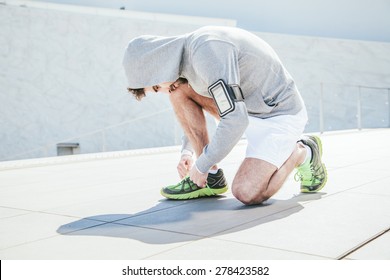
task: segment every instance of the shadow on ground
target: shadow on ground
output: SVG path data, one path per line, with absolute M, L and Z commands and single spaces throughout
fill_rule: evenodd
M 301 211 L 304 207 L 302 202 L 320 199 L 324 193 L 315 193 L 313 194 L 301 194 L 287 200 L 270 199 L 261 205 L 255 206 L 245 206 L 234 198 L 223 199 L 223 197 L 206 198 L 184 201 L 161 200 L 157 205 L 144 211 L 133 214 L 112 214 L 92 216 L 58 227 L 57 233 L 69 236 L 100 236 L 135 239 L 148 244 L 163 244 L 192 241 L 208 237 L 212 237 L 228 233 L 240 231 L 287 217 Z

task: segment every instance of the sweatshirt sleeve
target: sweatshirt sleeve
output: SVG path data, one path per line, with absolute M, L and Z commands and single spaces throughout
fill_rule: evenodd
M 209 86 L 221 79 L 227 84 L 235 84 L 240 85 L 240 76 L 238 64 L 238 51 L 235 46 L 230 43 L 216 40 L 212 40 L 204 43 L 195 50 L 192 57 L 193 66 L 199 77 Z M 196 161 L 196 166 L 200 172 L 205 173 L 215 164 L 219 162 L 227 156 L 238 142 L 245 131 L 249 123 L 247 109 L 244 102 L 235 102 L 235 109 L 221 119 L 215 133 L 210 142 L 204 149 L 203 152 Z
M 185 134 L 183 137 L 182 135 L 182 140 L 181 155 L 188 155 L 192 156 L 194 154 L 194 150 L 187 136 Z
M 196 161 L 196 166 L 200 172 L 205 173 L 215 164 L 219 162 L 227 156 L 240 139 L 245 131 L 248 125 L 248 119 L 247 110 L 244 102 L 236 102 L 235 110 L 228 114 L 222 118 L 210 143 L 204 148 L 203 152 Z

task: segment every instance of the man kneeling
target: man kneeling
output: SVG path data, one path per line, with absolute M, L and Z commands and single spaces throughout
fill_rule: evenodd
M 149 92 L 162 92 L 170 94 L 170 99 L 177 117 L 185 133 L 181 158 L 177 168 L 182 180 L 178 184 L 166 187 L 161 190 L 162 195 L 171 199 L 188 199 L 222 194 L 227 191 L 227 182 L 222 170 L 216 165 L 225 158 L 245 133 L 248 141 L 246 156 L 232 183 L 232 194 L 244 204 L 258 204 L 269 198 L 279 190 L 290 173 L 297 167 L 296 179 L 301 181 L 301 192 L 317 192 L 323 188 L 327 179 L 326 167 L 322 162 L 322 146 L 320 138 L 316 136 L 308 136 L 301 138 L 307 119 L 306 108 L 295 83 L 272 48 L 265 42 L 251 33 L 241 29 L 228 27 L 203 27 L 191 33 L 172 37 L 150 36 L 140 36 L 130 41 L 124 56 L 123 63 L 128 81 L 128 89 L 139 101 Z M 207 131 L 204 111 L 208 112 L 220 121 L 210 142 Z M 198 159 L 193 161 L 194 153 Z

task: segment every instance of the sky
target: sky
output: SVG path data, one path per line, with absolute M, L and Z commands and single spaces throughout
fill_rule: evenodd
M 277 33 L 308 36 L 337 38 L 359 40 L 390 42 L 390 0 L 268 0 L 202 0 L 190 1 L 168 0 L 50 0 L 30 0 L 33 1 L 50 2 L 89 6 L 104 7 L 118 9 L 123 6 L 128 10 L 185 15 L 233 19 L 237 20 L 237 26 L 252 31 Z

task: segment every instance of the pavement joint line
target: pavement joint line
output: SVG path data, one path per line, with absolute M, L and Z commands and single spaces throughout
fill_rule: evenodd
M 362 161 L 351 164 L 341 166 L 333 167 L 332 170 L 337 170 L 347 168 L 354 167 L 358 167 L 360 165 L 367 163 L 373 162 L 384 159 L 389 158 L 390 160 L 390 156 L 384 156 L 386 157 L 381 157 L 364 161 Z M 385 168 L 382 170 L 386 170 Z
M 321 199 L 323 199 L 336 195 L 342 193 L 348 192 L 355 189 L 365 186 L 365 185 L 375 183 L 382 180 L 389 178 L 390 176 L 386 176 L 384 177 L 383 177 L 376 179 L 372 181 L 367 182 L 354 186 L 344 190 L 338 191 L 340 192 L 330 193 L 328 194 Z M 360 192 L 356 192 L 354 193 L 358 193 Z
M 359 244 L 353 248 L 347 251 L 338 257 L 337 256 L 337 260 L 341 260 L 346 258 L 353 253 L 362 248 L 366 245 L 370 243 L 376 239 L 380 237 L 388 232 L 390 232 L 390 227 L 386 229 L 382 231 L 381 231 L 365 241 Z
M 106 223 L 102 223 L 100 224 L 87 227 L 80 229 L 75 230 L 64 233 L 60 233 L 56 232 L 58 234 L 48 236 L 25 242 L 21 243 L 11 246 L 3 248 L 0 248 L 0 251 L 10 249 L 17 247 L 23 246 L 29 244 L 39 242 L 44 240 L 51 239 L 61 236 L 69 235 L 71 233 L 87 229 L 104 225 L 105 224 L 107 224 L 107 221 Z
M 258 247 L 276 250 L 281 251 L 294 253 L 307 255 L 310 256 L 314 256 L 327 259 L 335 259 L 333 258 L 316 254 L 309 253 L 305 252 L 292 250 L 284 249 L 276 247 L 266 246 L 263 245 L 250 243 L 237 241 L 233 240 L 229 240 L 221 238 L 209 236 L 209 239 L 214 239 L 227 242 L 232 242 L 232 243 L 248 245 Z
M 185 244 L 179 244 L 178 246 L 171 248 L 166 249 L 160 252 L 154 253 L 153 254 L 146 257 L 142 258 L 142 260 L 147 260 L 153 257 L 160 255 L 160 254 L 175 250 L 182 247 L 186 246 L 190 244 L 195 243 L 199 241 L 208 239 L 210 238 L 204 237 L 199 238 L 201 239 L 189 241 L 184 243 Z
M 299 205 L 295 205 L 279 211 L 278 212 L 274 212 L 262 217 L 253 219 L 254 220 L 244 222 L 240 224 L 234 226 L 228 229 L 225 229 L 217 232 L 209 236 L 217 235 L 217 234 L 219 235 L 229 231 L 247 224 L 252 223 L 256 221 L 260 221 L 268 218 L 272 216 L 277 215 L 286 211 L 299 207 L 301 207 L 300 203 Z
M 107 223 L 117 223 L 121 225 L 127 225 L 119 222 L 128 219 L 136 218 L 141 217 L 145 215 L 153 214 L 156 213 L 170 209 L 177 207 L 179 207 L 188 203 L 183 203 L 181 204 L 172 206 L 165 208 L 160 209 L 149 212 L 141 213 L 137 214 L 127 214 L 129 215 L 133 215 L 130 217 L 121 218 L 119 219 L 110 221 Z M 91 218 L 84 218 L 80 217 L 80 218 L 85 219 L 96 221 L 98 221 L 107 222 L 107 221 Z
M 0 252 L 2 251 L 11 249 L 23 246 L 29 244 L 39 242 L 45 240 L 54 238 L 59 236 L 61 234 L 55 234 L 57 235 L 46 236 L 48 237 L 40 238 L 38 239 L 25 242 L 13 245 L 8 247 L 0 248 Z

